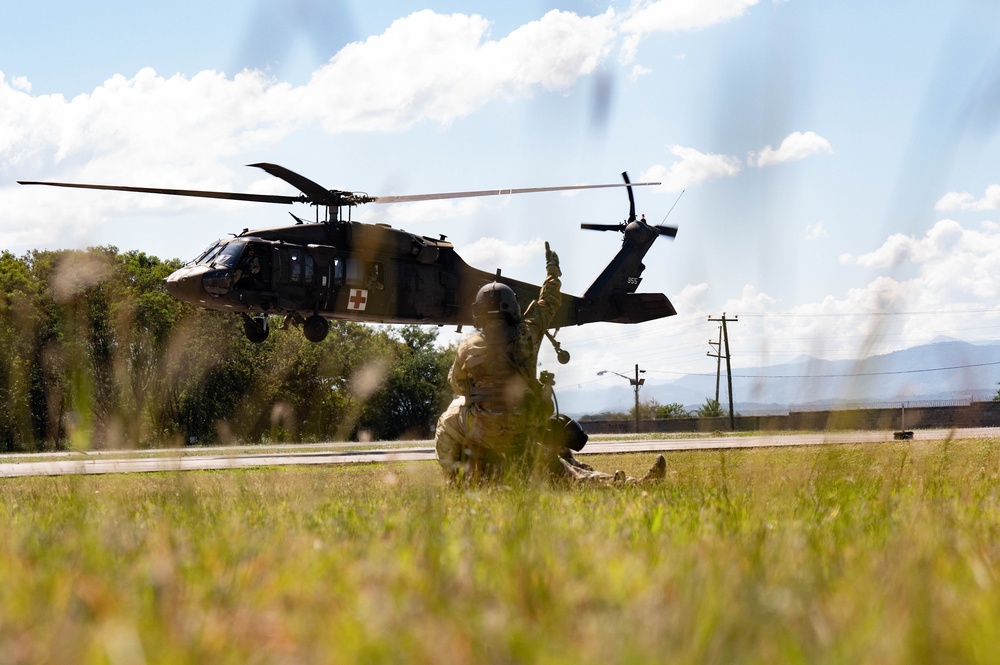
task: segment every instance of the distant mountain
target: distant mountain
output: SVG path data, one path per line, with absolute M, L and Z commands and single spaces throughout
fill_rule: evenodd
M 791 362 L 765 367 L 734 369 L 733 387 L 736 410 L 746 413 L 764 411 L 775 412 L 802 407 L 813 408 L 842 404 L 988 399 L 995 394 L 1000 380 L 1000 342 L 971 343 L 945 338 L 928 344 L 861 360 L 830 361 L 804 356 Z M 680 403 L 692 410 L 702 405 L 707 397 L 715 397 L 715 375 L 687 375 L 670 382 L 655 383 L 648 378 L 640 393 L 640 400 L 654 399 L 661 403 Z M 558 390 L 561 411 L 577 416 L 605 411 L 628 411 L 634 403 L 634 392 L 626 385 L 615 388 L 583 390 Z M 726 377 L 722 374 L 720 401 L 727 406 Z

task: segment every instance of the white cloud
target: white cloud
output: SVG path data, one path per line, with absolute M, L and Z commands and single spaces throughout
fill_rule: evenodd
M 668 293 L 679 315 L 634 326 L 599 324 L 561 330 L 559 338 L 574 357 L 570 365 L 556 368 L 560 388 L 599 382 L 594 373 L 601 368 L 624 371 L 635 363 L 650 369 L 657 380 L 667 380 L 683 373 L 707 373 L 715 371 L 715 361 L 706 355 L 713 349 L 706 342 L 717 339 L 717 324 L 707 321 L 724 313 L 738 320 L 728 326 L 735 368 L 788 361 L 803 354 L 828 359 L 860 358 L 926 343 L 942 335 L 968 339 L 994 339 L 1000 313 L 983 311 L 984 307 L 993 308 L 1000 297 L 1000 224 L 985 224 L 970 230 L 946 219 L 918 239 L 909 239 L 908 260 L 913 264 L 906 280 L 890 274 L 894 249 L 905 244 L 898 235 L 886 239 L 883 247 L 850 262 L 877 270 L 864 286 L 837 291 L 813 301 L 785 308 L 779 300 L 749 283 L 735 296 L 715 291 L 706 283 L 693 284 Z M 543 362 L 554 367 L 554 359 L 543 349 Z M 627 354 L 610 351 L 617 347 L 629 349 Z
M 537 237 L 521 243 L 513 243 L 490 237 L 486 237 L 478 240 L 469 245 L 460 248 L 460 253 L 463 259 L 471 265 L 480 266 L 485 270 L 491 271 L 498 267 L 502 268 L 505 274 L 515 274 L 521 267 L 544 265 L 544 249 L 545 241 Z
M 872 268 L 881 268 L 896 269 L 907 263 L 924 263 L 945 257 L 959 246 L 970 242 L 1000 245 L 1000 235 L 995 240 L 985 234 L 966 231 L 954 220 L 943 220 L 938 222 L 920 239 L 901 233 L 892 234 L 882 246 L 874 251 L 855 258 L 849 258 L 844 261 Z
M 8 82 L 0 72 L 0 172 L 17 172 L 18 177 L 31 178 L 33 172 L 45 172 L 45 179 L 58 180 L 68 172 L 74 181 L 134 184 L 136 172 L 146 182 L 201 189 L 231 190 L 243 175 L 239 155 L 256 154 L 297 132 L 320 124 L 330 133 L 402 130 L 422 122 L 447 124 L 491 102 L 529 97 L 538 91 L 563 91 L 596 69 L 608 55 L 616 38 L 613 10 L 591 18 L 554 10 L 499 39 L 490 39 L 490 23 L 482 17 L 421 11 L 396 21 L 380 35 L 344 47 L 303 86 L 293 86 L 256 71 L 243 71 L 231 77 L 208 70 L 189 78 L 179 75 L 164 77 L 147 67 L 130 77 L 114 75 L 90 93 L 68 99 L 61 95 L 30 95 L 30 83 L 22 77 Z M 50 208 L 51 197 L 20 189 L 4 194 L 6 221 L 0 223 L 0 237 L 45 245 L 55 238 L 80 237 L 89 227 L 126 210 L 218 206 L 221 202 L 187 202 L 155 197 L 89 197 L 87 211 L 76 212 L 72 220 Z M 59 209 L 64 211 L 73 198 L 59 195 Z
M 688 285 L 684 287 L 678 295 L 671 299 L 676 309 L 680 312 L 694 312 L 703 310 L 706 306 L 705 302 L 708 297 L 710 290 L 708 283 L 700 283 L 695 285 Z
M 11 84 L 14 89 L 29 93 L 31 92 L 32 86 L 31 82 L 24 76 L 12 78 Z M 0 71 L 0 78 L 1 80 L 4 74 Z
M 529 96 L 535 89 L 566 90 L 580 77 L 592 73 L 608 54 L 615 38 L 613 10 L 594 18 L 555 10 L 496 41 L 487 39 L 489 22 L 480 16 L 442 15 L 425 10 L 396 21 L 382 34 L 343 48 L 329 63 L 314 74 L 303 102 L 330 132 L 359 131 L 396 131 L 426 119 L 445 124 L 468 114 L 492 100 Z
M 941 211 L 975 211 L 996 210 L 1000 209 L 1000 183 L 988 186 L 983 197 L 977 200 L 972 193 L 964 192 L 950 192 L 944 195 L 935 205 L 935 209 Z
M 951 308 L 962 303 L 980 303 L 984 300 L 995 302 L 1000 296 L 1000 226 L 990 223 L 982 224 L 978 230 L 964 228 L 955 220 L 943 220 L 936 223 L 921 239 L 903 234 L 893 234 L 875 251 L 856 257 L 848 255 L 842 258 L 842 262 L 851 263 L 878 270 L 895 270 L 907 264 L 915 269 L 916 276 L 911 282 L 917 285 L 911 295 L 910 309 Z
M 652 2 L 641 2 L 636 9 L 632 10 L 622 23 L 621 30 L 626 33 L 643 34 L 666 31 L 673 32 L 702 29 L 746 15 L 749 8 L 757 4 L 759 0 L 659 0 Z
M 676 145 L 670 147 L 671 153 L 679 159 L 670 166 L 656 165 L 646 170 L 640 178 L 644 181 L 658 181 L 662 183 L 662 189 L 672 192 L 678 192 L 692 185 L 716 178 L 734 176 L 742 169 L 739 158 L 723 155 L 702 153 L 695 149 Z
M 322 122 L 328 132 L 397 131 L 424 121 L 446 124 L 492 101 L 527 97 L 537 90 L 566 90 L 581 77 L 593 72 L 608 54 L 615 38 L 612 10 L 592 18 L 554 10 L 498 40 L 488 40 L 489 22 L 481 17 L 421 11 L 394 22 L 383 34 L 346 46 L 314 74 L 307 85 L 296 87 L 276 81 L 259 72 L 245 71 L 230 78 L 218 72 L 204 71 L 189 79 L 179 75 L 165 79 L 146 67 L 131 78 L 116 74 L 92 92 L 68 100 L 59 95 L 32 96 L 24 92 L 28 82 L 19 79 L 12 85 L 0 77 L 0 166 L 76 161 L 90 167 L 85 175 L 114 176 L 107 164 L 116 163 L 118 173 L 129 174 L 139 162 L 152 178 L 157 163 L 188 166 L 192 181 L 207 183 L 206 174 L 191 172 L 199 164 L 253 149 L 255 145 L 274 142 L 311 123 Z
M 640 35 L 625 35 L 622 40 L 622 44 L 619 51 L 619 62 L 624 65 L 631 63 L 635 59 L 641 39 Z
M 635 82 L 639 78 L 644 75 L 651 73 L 652 71 L 651 69 L 640 65 L 635 65 L 630 72 L 629 77 L 629 82 Z
M 764 148 L 758 153 L 750 153 L 747 161 L 751 166 L 762 167 L 775 165 L 787 162 L 800 160 L 817 153 L 832 153 L 832 148 L 828 141 L 814 132 L 794 132 L 785 137 L 776 150 L 769 145 Z
M 820 220 L 814 224 L 808 224 L 806 228 L 805 238 L 808 240 L 812 240 L 829 238 L 829 235 L 826 230 L 824 221 Z

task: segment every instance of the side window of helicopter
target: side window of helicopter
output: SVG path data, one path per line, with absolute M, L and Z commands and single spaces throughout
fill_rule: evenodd
M 315 261 L 310 253 L 300 248 L 288 248 L 288 254 L 289 264 L 288 281 L 293 284 L 299 284 L 308 285 L 313 283 L 315 272 Z
M 290 266 L 289 281 L 294 284 L 298 284 L 302 281 L 303 273 L 303 258 L 301 250 L 292 247 L 289 251 Z
M 307 250 L 304 254 L 303 264 L 304 274 L 304 282 L 307 284 L 312 284 L 314 280 L 315 268 L 315 262 L 311 254 Z
M 339 285 L 343 284 L 345 276 L 345 270 L 344 261 L 339 257 L 333 257 L 330 267 L 332 280 L 332 285 Z
M 363 286 L 365 283 L 364 263 L 356 259 L 346 259 L 346 279 L 348 284 L 354 286 Z
M 369 262 L 367 269 L 367 275 L 366 286 L 368 289 L 379 290 L 384 290 L 384 279 L 383 266 L 382 262 Z

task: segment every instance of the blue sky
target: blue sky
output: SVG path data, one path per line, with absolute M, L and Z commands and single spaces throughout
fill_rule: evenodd
M 322 2 L 279 0 L 233 3 L 94 2 L 6 3 L 0 15 L 0 248 L 11 252 L 107 244 L 166 257 L 189 258 L 226 233 L 286 222 L 285 207 L 19 187 L 13 181 L 30 179 L 287 193 L 286 185 L 243 165 L 260 161 L 277 162 L 328 186 L 386 195 L 490 188 L 616 182 L 621 171 L 665 184 L 637 190 L 638 211 L 659 222 L 684 190 L 669 222 L 681 227 L 676 241 L 660 241 L 650 252 L 641 290 L 666 292 L 678 309 L 677 318 L 631 327 L 596 325 L 559 333 L 576 360 L 558 371 L 560 386 L 613 385 L 595 369 L 629 371 L 636 362 L 663 381 L 678 373 L 715 371 L 707 340 L 717 334 L 708 316 L 740 315 L 731 338 L 736 366 L 781 362 L 805 354 L 834 359 L 889 351 L 946 336 L 975 341 L 1000 339 L 1000 7 L 988 1 L 814 2 L 803 0 L 664 0 L 657 2 Z M 615 235 L 580 231 L 580 222 L 615 223 L 627 214 L 627 198 L 616 189 L 593 192 L 360 208 L 354 216 L 430 235 L 447 234 L 470 264 L 529 280 L 541 280 L 546 239 L 563 258 L 566 292 L 580 294 L 619 246 Z

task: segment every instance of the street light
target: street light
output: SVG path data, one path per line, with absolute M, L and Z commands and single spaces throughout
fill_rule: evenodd
M 635 365 L 635 374 L 634 378 L 625 375 L 614 371 L 606 370 L 602 370 L 597 373 L 598 377 L 607 373 L 611 373 L 626 379 L 634 388 L 635 399 L 634 422 L 634 429 L 635 433 L 639 433 L 639 391 L 645 380 L 644 378 L 639 378 L 639 373 L 645 373 L 645 370 L 640 370 L 638 364 Z

